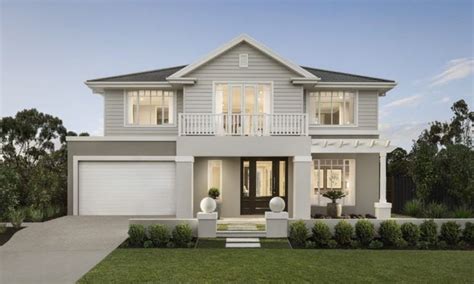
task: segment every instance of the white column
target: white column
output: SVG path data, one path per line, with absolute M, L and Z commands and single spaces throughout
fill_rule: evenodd
M 387 203 L 386 196 L 386 152 L 380 152 L 380 174 L 379 181 L 380 179 L 379 192 L 379 202 L 374 203 L 375 209 L 375 216 L 379 219 L 387 219 L 391 218 L 391 207 L 392 207 L 391 203 Z
M 381 152 L 380 155 L 380 184 L 379 189 L 380 187 L 379 196 L 379 203 L 386 203 L 386 154 L 385 152 Z
M 194 182 L 193 177 L 194 157 L 190 156 L 176 156 L 176 177 L 175 182 L 176 190 L 175 188 L 176 208 L 176 218 L 193 218 L 193 186 Z
M 312 156 L 295 156 L 293 159 L 293 213 L 293 219 L 310 219 L 311 215 L 311 184 L 312 162 Z

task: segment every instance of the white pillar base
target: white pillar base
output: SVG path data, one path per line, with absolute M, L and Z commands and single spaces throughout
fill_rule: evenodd
M 375 215 L 377 219 L 390 219 L 391 217 L 391 212 L 392 204 L 387 202 L 377 202 L 374 204 L 375 210 Z
M 281 212 L 277 213 L 273 212 L 265 212 L 266 226 L 266 237 L 269 238 L 287 238 L 288 236 L 288 212 Z
M 217 212 L 209 213 L 199 212 L 197 213 L 198 225 L 198 237 L 201 238 L 214 238 L 216 237 L 217 225 L 217 219 L 218 215 Z

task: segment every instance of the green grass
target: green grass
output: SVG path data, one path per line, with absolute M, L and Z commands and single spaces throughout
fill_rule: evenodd
M 224 238 L 213 238 L 211 239 L 199 239 L 198 241 L 197 248 L 209 249 L 214 248 L 225 248 L 226 239 Z
M 243 249 L 117 249 L 82 278 L 79 283 L 139 283 L 147 282 L 186 283 L 261 282 L 291 282 L 296 283 L 307 282 L 368 283 L 401 282 L 472 283 L 474 272 L 472 268 L 474 257 L 474 251 L 411 251 L 333 250 Z
M 260 240 L 261 246 L 262 248 L 267 249 L 289 249 L 290 247 L 290 245 L 288 239 L 273 239 L 261 238 Z
M 227 231 L 228 229 L 228 224 L 217 224 L 217 230 L 220 231 Z

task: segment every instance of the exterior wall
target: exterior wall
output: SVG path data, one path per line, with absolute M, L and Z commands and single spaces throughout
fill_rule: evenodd
M 244 156 L 265 157 L 308 156 L 311 151 L 311 138 L 308 136 L 296 136 L 298 137 L 284 136 L 252 137 L 242 136 L 223 136 L 218 137 L 210 136 L 179 136 L 177 139 L 177 155 L 182 156 L 187 156 L 204 157 L 215 156 L 240 157 Z
M 177 114 L 183 112 L 183 99 L 182 90 L 177 90 L 176 102 L 177 110 L 175 117 L 175 126 L 138 127 L 136 126 L 125 126 L 125 105 L 124 90 L 116 89 L 106 91 L 103 96 L 104 98 L 104 136 L 119 136 L 123 135 L 127 136 L 142 135 L 178 135 L 178 116 Z
M 296 73 L 288 69 L 284 66 L 246 43 L 241 43 L 233 48 L 190 73 L 186 77 L 197 78 L 197 83 L 193 86 L 184 87 L 184 112 L 191 113 L 213 113 L 213 81 L 258 81 L 273 82 L 273 113 L 299 113 L 303 112 L 303 86 L 293 86 L 290 81 L 290 77 L 299 77 Z M 242 52 L 248 54 L 248 68 L 239 68 L 239 56 Z
M 200 212 L 200 203 L 203 198 L 209 196 L 207 195 L 208 189 L 208 160 L 222 160 L 222 187 L 221 192 L 220 217 L 240 217 L 240 158 L 218 157 L 204 157 L 202 158 L 195 158 L 194 167 L 194 212 L 193 216 L 196 217 L 197 213 Z
M 343 126 L 321 126 L 309 125 L 309 130 L 311 135 L 318 135 L 318 130 L 341 130 L 337 134 L 347 135 L 343 133 L 346 131 L 378 130 L 378 92 L 374 91 L 363 90 L 359 90 L 358 95 L 356 106 L 356 126 L 345 127 Z M 308 108 L 306 107 L 307 101 L 308 96 L 310 91 L 306 91 L 305 100 L 305 105 L 306 113 L 308 113 Z
M 67 141 L 68 153 L 68 188 L 67 192 L 68 198 L 68 214 L 71 215 L 73 206 L 73 157 L 76 156 L 128 156 L 176 156 L 176 142 L 143 142 L 103 141 Z
M 356 160 L 356 178 L 355 201 L 355 206 L 343 206 L 342 213 L 345 214 L 375 214 L 374 203 L 379 201 L 379 154 L 312 154 L 313 159 L 339 159 L 343 158 Z M 326 214 L 326 206 L 320 206 L 312 205 L 311 215 L 317 214 Z

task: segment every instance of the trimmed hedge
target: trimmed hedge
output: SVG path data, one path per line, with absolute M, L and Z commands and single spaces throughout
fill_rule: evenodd
M 375 232 L 376 234 L 375 228 L 373 223 L 367 220 L 360 220 L 356 223 L 355 228 L 355 232 L 357 240 L 359 241 L 362 246 L 368 246 L 372 241 L 375 237 Z
M 461 230 L 460 225 L 453 221 L 448 222 L 444 223 L 441 226 L 440 239 L 446 242 L 446 244 L 447 244 L 452 246 L 458 244 L 461 238 Z
M 192 228 L 187 224 L 180 224 L 175 226 L 172 233 L 170 231 L 167 226 L 161 224 L 151 225 L 146 228 L 142 225 L 138 224 L 131 224 L 128 231 L 129 239 L 120 247 L 149 248 L 154 248 L 152 247 L 163 248 L 186 247 L 194 247 Z
M 402 233 L 400 227 L 396 221 L 392 220 L 382 221 L 381 223 L 378 231 L 382 242 L 383 242 L 384 246 L 394 247 L 399 245 L 400 241 L 402 238 Z
M 411 246 L 416 246 L 420 238 L 420 231 L 417 225 L 414 224 L 410 222 L 411 223 L 405 223 L 401 225 L 401 230 L 403 239 Z
M 312 229 L 312 236 L 314 243 L 316 247 L 326 247 L 331 239 L 332 237 L 329 226 L 325 223 L 320 221 L 316 221 Z
M 335 229 L 334 238 L 338 244 L 342 247 L 347 247 L 351 245 L 352 238 L 354 233 L 352 225 L 347 222 L 348 221 L 342 220 L 336 225 L 334 229 Z
M 437 241 L 437 224 L 432 220 L 426 220 L 419 226 L 420 232 L 420 241 L 425 242 L 429 245 L 435 245 Z
M 301 220 L 291 224 L 290 227 L 289 237 L 291 242 L 293 246 L 297 247 L 301 247 L 305 246 L 306 240 L 308 239 L 309 233 L 309 232 L 304 222 Z

